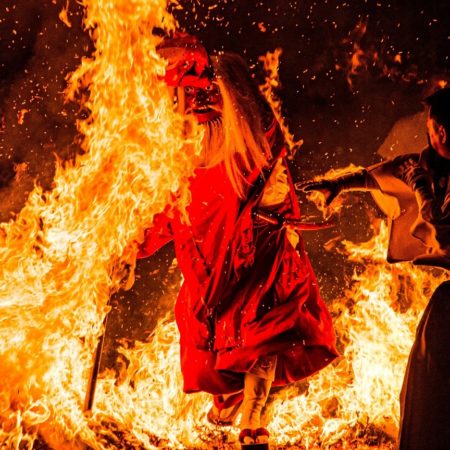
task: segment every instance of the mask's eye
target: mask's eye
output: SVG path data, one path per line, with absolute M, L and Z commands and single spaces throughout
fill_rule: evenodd
M 205 87 L 205 91 L 210 92 L 214 91 L 216 90 L 216 86 L 213 84 L 211 84 Z
M 185 93 L 188 95 L 192 95 L 194 92 L 194 88 L 190 86 L 187 86 L 183 89 L 185 89 Z

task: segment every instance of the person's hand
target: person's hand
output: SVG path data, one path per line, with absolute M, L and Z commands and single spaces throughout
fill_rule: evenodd
M 331 180 L 323 180 L 313 181 L 309 181 L 301 182 L 295 184 L 295 188 L 300 191 L 307 192 L 318 191 L 324 196 L 325 206 L 328 207 L 339 194 L 340 190 L 338 183 Z

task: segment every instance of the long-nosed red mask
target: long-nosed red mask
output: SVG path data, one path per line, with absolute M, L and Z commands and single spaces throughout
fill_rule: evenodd
M 195 86 L 185 86 L 185 92 L 186 112 L 194 114 L 199 123 L 205 123 L 216 119 L 221 116 L 223 104 L 221 94 L 218 86 L 214 82 L 210 82 L 207 86 L 203 87 Z

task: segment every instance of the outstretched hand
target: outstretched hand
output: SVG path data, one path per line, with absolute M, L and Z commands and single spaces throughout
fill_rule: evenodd
M 324 197 L 325 202 L 325 206 L 328 207 L 339 194 L 340 190 L 338 184 L 331 180 L 321 179 L 323 180 L 313 181 L 311 180 L 303 182 L 295 183 L 295 189 L 305 192 L 319 191 Z

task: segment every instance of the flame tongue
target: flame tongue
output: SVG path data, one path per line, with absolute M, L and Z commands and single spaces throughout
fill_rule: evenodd
M 301 384 L 293 384 L 274 396 L 268 408 L 267 415 L 270 433 L 280 445 L 296 448 L 347 448 L 370 449 L 376 443 L 378 449 L 393 449 L 398 427 L 399 406 L 398 400 L 406 362 L 420 314 L 426 301 L 423 292 L 430 292 L 445 279 L 445 274 L 430 273 L 410 264 L 387 265 L 385 259 L 388 231 L 383 223 L 369 242 L 361 244 L 344 242 L 340 251 L 345 253 L 351 261 L 359 263 L 364 270 L 354 274 L 350 287 L 343 298 L 336 299 L 331 306 L 342 356 L 338 361 Z M 237 440 L 237 429 L 226 429 L 226 437 L 211 426 L 207 427 L 206 415 L 211 403 L 206 394 L 186 395 L 182 393 L 182 378 L 179 368 L 179 338 L 175 323 L 165 319 L 158 324 L 148 343 L 137 343 L 135 348 L 122 350 L 130 363 L 119 388 L 114 386 L 114 380 L 103 379 L 98 392 L 98 410 L 116 423 L 128 423 L 128 432 L 138 433 L 155 443 L 154 436 L 164 437 L 167 442 L 157 441 L 162 446 L 196 448 L 215 445 L 226 448 L 228 440 Z
M 281 85 L 278 72 L 279 66 L 279 59 L 282 53 L 282 48 L 278 48 L 273 52 L 268 52 L 264 55 L 259 57 L 259 61 L 262 62 L 265 75 L 265 83 L 259 86 L 260 90 L 270 106 L 283 134 L 287 146 L 289 150 L 289 155 L 292 159 L 296 152 L 303 144 L 303 140 L 301 139 L 296 141 L 290 132 L 288 127 L 285 123 L 282 110 L 281 100 L 278 98 L 277 93 Z
M 67 95 L 73 99 L 79 89 L 89 89 L 89 97 L 85 104 L 90 113 L 89 118 L 80 123 L 86 153 L 74 163 L 57 169 L 52 192 L 43 194 L 39 187 L 31 194 L 27 204 L 15 221 L 1 226 L 0 237 L 0 336 L 2 340 L 0 375 L 2 396 L 0 400 L 1 444 L 11 449 L 32 441 L 38 432 L 55 448 L 63 448 L 63 442 L 73 449 L 73 442 L 83 440 L 94 448 L 103 448 L 87 425 L 82 409 L 88 371 L 92 363 L 92 356 L 110 295 L 118 287 L 125 261 L 133 255 L 126 248 L 170 200 L 172 192 L 177 192 L 181 202 L 188 200 L 187 188 L 182 183 L 192 172 L 193 156 L 198 152 L 200 139 L 195 130 L 190 140 L 183 137 L 183 119 L 174 114 L 168 88 L 158 79 L 164 72 L 165 63 L 154 51 L 159 39 L 151 34 L 153 27 L 174 28 L 174 20 L 166 11 L 166 1 L 132 0 L 86 0 L 86 26 L 91 28 L 97 50 L 91 59 L 84 59 L 79 69 L 71 77 Z
M 188 201 L 185 179 L 192 173 L 192 162 L 202 142 L 195 127 L 191 139 L 185 139 L 182 119 L 174 114 L 167 86 L 158 81 L 165 67 L 154 49 L 159 40 L 150 33 L 154 26 L 173 28 L 174 20 L 165 10 L 166 3 L 158 0 L 85 0 L 87 26 L 91 28 L 97 49 L 92 59 L 85 59 L 71 79 L 68 95 L 74 97 L 78 88 L 89 88 L 89 97 L 85 105 L 91 114 L 81 125 L 86 153 L 72 165 L 57 168 L 53 192 L 43 194 L 37 187 L 15 221 L 0 225 L 0 443 L 2 448 L 30 448 L 39 434 L 52 449 L 80 448 L 82 442 L 94 449 L 206 446 L 217 433 L 205 427 L 205 416 L 209 406 L 206 394 L 184 396 L 179 368 L 178 337 L 174 322 L 162 321 L 149 341 L 122 351 L 130 363 L 119 383 L 108 373 L 98 385 L 97 406 L 92 417 L 86 418 L 82 409 L 92 357 L 110 294 L 118 287 L 125 262 L 133 256 L 127 247 L 169 201 L 174 190 L 182 202 Z M 351 258 L 362 262 L 366 270 L 356 278 L 347 296 L 333 305 L 344 355 L 341 361 L 310 379 L 307 394 L 294 385 L 276 397 L 268 414 L 272 416 L 270 430 L 280 443 L 297 442 L 309 448 L 323 448 L 336 442 L 359 441 L 357 430 L 370 425 L 394 435 L 397 424 L 397 397 L 408 350 L 424 299 L 421 294 L 442 280 L 409 265 L 387 268 L 384 259 L 385 242 L 380 237 L 365 246 L 346 246 Z M 392 300 L 401 290 L 406 290 L 413 306 L 405 313 Z

